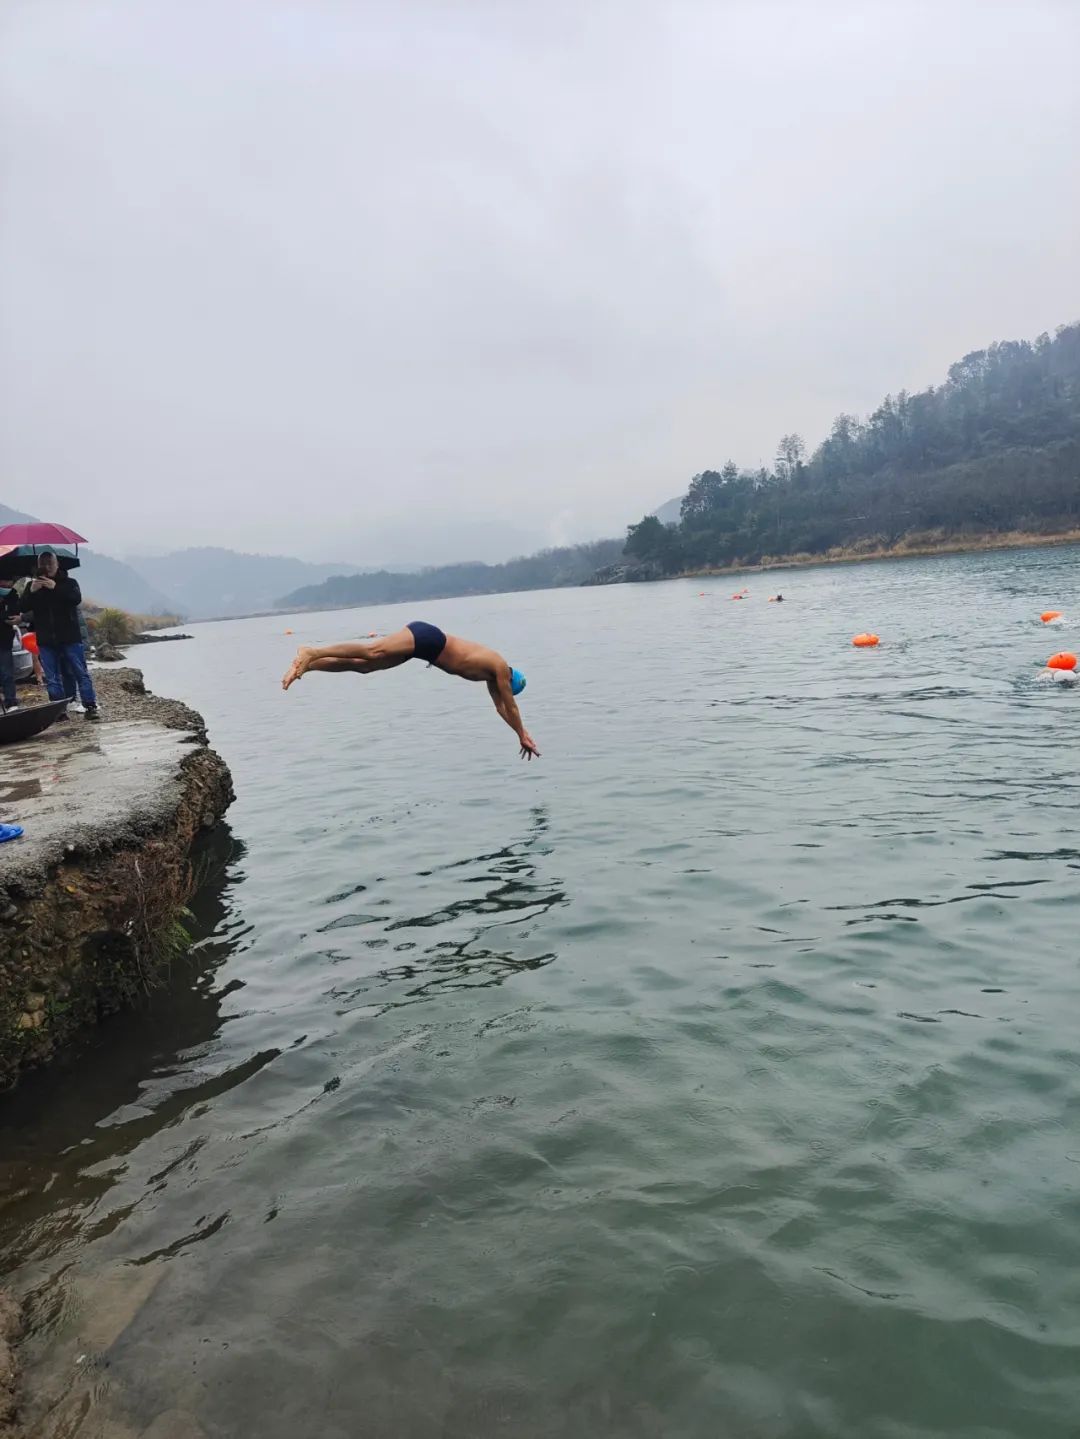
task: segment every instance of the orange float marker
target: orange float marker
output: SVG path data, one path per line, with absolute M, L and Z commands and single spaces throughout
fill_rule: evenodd
M 853 646 L 861 648 L 878 646 L 879 642 L 879 636 L 873 633 L 864 633 L 854 636 L 851 642 Z
M 1060 652 L 1050 657 L 1047 663 L 1047 668 L 1051 670 L 1059 670 L 1072 671 L 1076 669 L 1078 663 L 1077 656 L 1070 652 Z
M 1056 610 L 1049 610 L 1042 613 L 1040 617 L 1043 623 L 1048 623 L 1061 617 L 1061 612 Z
M 293 629 L 287 629 L 284 631 L 284 635 L 289 636 L 293 635 Z

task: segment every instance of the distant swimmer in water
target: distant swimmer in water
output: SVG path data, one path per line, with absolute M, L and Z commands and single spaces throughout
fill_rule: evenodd
M 301 647 L 282 681 L 285 690 L 310 671 L 367 674 L 396 667 L 412 659 L 419 659 L 448 673 L 475 682 L 485 682 L 497 712 L 518 737 L 522 758 L 539 757 L 540 752 L 524 726 L 515 698 L 525 687 L 525 677 L 494 650 L 475 642 L 447 634 L 435 626 L 424 622 L 414 622 L 391 635 L 366 642 L 351 642 L 321 647 Z

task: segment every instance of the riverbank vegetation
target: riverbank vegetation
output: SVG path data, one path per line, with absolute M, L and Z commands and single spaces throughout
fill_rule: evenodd
M 1039 537 L 1066 536 L 1080 528 L 1080 324 L 1034 340 L 998 343 L 968 355 L 951 367 L 944 385 L 888 397 L 866 420 L 847 414 L 838 415 L 827 438 L 810 455 L 798 434 L 782 437 L 773 465 L 749 472 L 732 462 L 694 476 L 682 504 L 679 524 L 670 527 L 651 515 L 629 528 L 625 554 L 651 574 L 672 574 L 688 570 L 989 547 L 998 536 L 1012 544 Z
M 120 647 L 133 643 L 139 635 L 159 630 L 178 626 L 181 622 L 176 615 L 145 615 L 131 614 L 119 608 L 97 605 L 91 601 L 84 601 L 83 610 L 92 644 Z

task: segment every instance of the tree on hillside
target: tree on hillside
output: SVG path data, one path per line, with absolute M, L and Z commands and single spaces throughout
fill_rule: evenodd
M 775 475 L 784 482 L 794 482 L 799 476 L 802 469 L 806 451 L 804 442 L 798 434 L 792 433 L 783 436 L 779 442 L 775 465 Z
M 629 526 L 624 549 L 625 554 L 643 563 L 653 563 L 668 573 L 679 565 L 680 549 L 676 527 L 664 525 L 655 515 L 645 516 L 638 524 Z

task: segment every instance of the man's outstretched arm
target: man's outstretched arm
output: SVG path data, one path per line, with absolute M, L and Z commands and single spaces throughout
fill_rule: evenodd
M 515 699 L 511 690 L 508 672 L 487 681 L 489 693 L 499 715 L 518 737 L 521 748 L 521 757 L 531 760 L 534 756 L 540 758 L 540 752 L 525 728 Z

